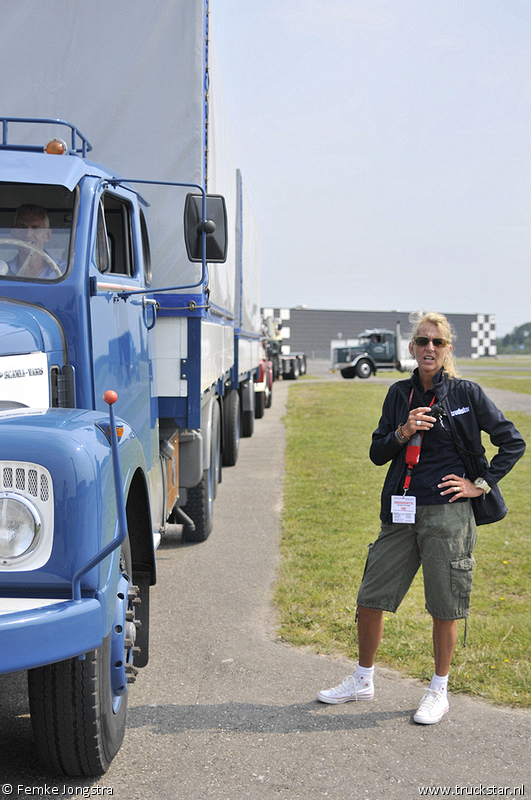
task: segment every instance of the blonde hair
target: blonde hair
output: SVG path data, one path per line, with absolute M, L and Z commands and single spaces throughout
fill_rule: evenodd
M 453 328 L 444 314 L 434 311 L 418 311 L 409 315 L 409 321 L 412 327 L 410 336 L 410 340 L 413 341 L 422 325 L 427 324 L 435 325 L 438 329 L 442 338 L 446 339 L 448 344 L 452 344 L 456 337 L 455 332 Z M 445 356 L 443 367 L 449 378 L 457 377 L 458 374 L 455 365 L 452 353 L 449 349 Z

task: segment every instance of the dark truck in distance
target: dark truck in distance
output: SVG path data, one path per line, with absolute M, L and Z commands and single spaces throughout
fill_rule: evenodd
M 344 378 L 349 379 L 356 377 L 366 379 L 379 370 L 389 370 L 396 369 L 402 372 L 412 370 L 416 363 L 409 353 L 408 341 L 400 337 L 400 328 L 397 324 L 396 332 L 386 329 L 373 329 L 364 331 L 354 340 L 332 340 L 331 345 L 332 366 L 331 371 L 335 372 L 340 371 Z
M 285 380 L 297 380 L 300 375 L 306 374 L 307 367 L 306 356 L 304 352 L 285 352 L 290 348 L 283 344 L 282 333 L 282 321 L 269 316 L 263 319 L 263 328 L 267 357 L 269 361 L 271 361 L 273 373 L 273 379 L 277 380 L 281 377 Z

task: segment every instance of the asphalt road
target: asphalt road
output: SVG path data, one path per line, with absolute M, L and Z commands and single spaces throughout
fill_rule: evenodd
M 531 414 L 531 395 L 523 393 L 510 391 L 488 387 L 484 390 L 498 406 L 507 414 L 513 411 L 520 411 Z M 346 382 L 339 373 L 331 373 L 329 360 L 313 360 L 308 362 L 308 374 L 320 380 L 328 380 Z M 376 376 L 372 376 L 369 381 L 390 384 L 407 377 L 407 373 L 401 374 L 394 371 L 379 371 Z M 465 379 L 476 380 L 475 374 L 486 370 L 485 365 L 479 363 L 474 365 L 467 364 L 463 367 L 459 366 L 460 374 Z M 509 372 L 516 369 L 521 373 L 529 373 L 521 377 L 531 376 L 531 370 L 527 367 L 515 366 L 515 367 L 503 365 L 503 372 Z M 514 379 L 518 380 L 519 376 Z
M 11 794 L 2 789 L 2 797 L 41 796 L 112 796 L 125 800 L 217 800 L 272 799 L 289 800 L 417 798 L 425 787 L 451 789 L 452 796 L 481 795 L 527 796 L 531 794 L 530 738 L 531 712 L 497 707 L 462 695 L 450 696 L 450 712 L 438 726 L 417 726 L 411 719 L 425 686 L 377 666 L 375 701 L 329 707 L 314 700 L 317 690 L 337 683 L 354 668 L 353 662 L 318 655 L 280 643 L 275 636 L 275 619 L 270 600 L 278 562 L 279 521 L 282 499 L 284 432 L 282 420 L 289 383 L 275 383 L 273 406 L 256 425 L 254 437 L 242 441 L 238 465 L 224 471 L 215 509 L 215 527 L 207 543 L 182 546 L 178 530 L 164 541 L 157 554 L 158 582 L 152 593 L 152 657 L 131 691 L 125 742 L 107 774 L 97 781 L 53 780 L 34 759 L 23 675 L 0 676 L 0 784 L 14 786 Z

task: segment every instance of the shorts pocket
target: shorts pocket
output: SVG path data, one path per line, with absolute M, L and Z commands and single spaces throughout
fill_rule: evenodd
M 469 556 L 456 560 L 451 561 L 451 580 L 452 592 L 454 596 L 462 598 L 470 596 L 472 588 L 473 568 L 476 562 L 473 556 Z

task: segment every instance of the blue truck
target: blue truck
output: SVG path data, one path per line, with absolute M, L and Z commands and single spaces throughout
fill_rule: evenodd
M 156 548 L 171 523 L 180 523 L 186 541 L 204 541 L 212 530 L 214 501 L 224 466 L 236 464 L 240 437 L 252 435 L 255 385 L 260 356 L 259 275 L 254 237 L 240 172 L 224 137 L 223 111 L 212 50 L 207 2 L 137 3 L 147 13 L 131 15 L 126 1 L 90 3 L 105 22 L 106 37 L 88 42 L 79 23 L 80 6 L 62 1 L 47 8 L 23 1 L 7 8 L 5 22 L 15 33 L 24 19 L 25 56 L 14 39 L 4 80 L 13 88 L 2 126 L 0 152 L 0 673 L 27 670 L 30 708 L 36 751 L 48 771 L 71 776 L 103 774 L 120 748 L 125 730 L 128 688 L 149 658 L 149 596 L 156 579 Z M 110 76 L 135 86 L 134 97 L 125 92 L 118 113 L 116 84 Z M 38 82 L 18 82 L 46 59 L 49 67 Z M 80 101 L 79 87 L 92 86 L 92 102 Z M 102 157 L 91 161 L 92 142 Z M 84 135 L 92 125 L 96 138 Z

